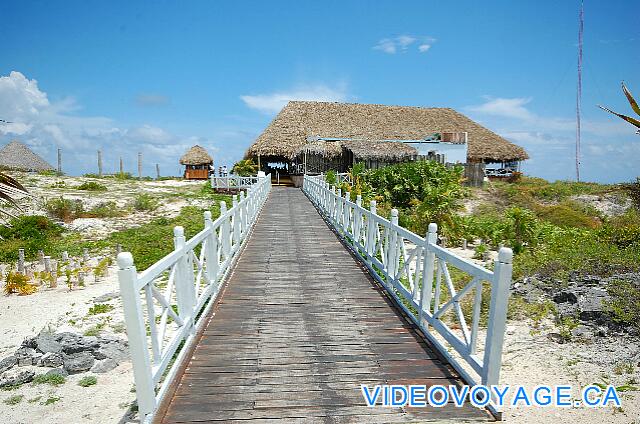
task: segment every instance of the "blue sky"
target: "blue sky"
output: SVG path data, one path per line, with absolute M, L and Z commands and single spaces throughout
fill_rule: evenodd
M 107 1 L 26 1 L 1 3 L 0 118 L 14 123 L 0 126 L 0 143 L 16 138 L 27 143 L 53 163 L 56 146 L 63 148 L 64 170 L 72 175 L 96 171 L 96 149 L 104 149 L 106 170 L 114 170 L 121 155 L 128 169 L 134 171 L 137 151 L 142 151 L 147 175 L 158 162 L 164 174 L 179 174 L 177 159 L 190 144 L 202 144 L 214 153 L 216 164 L 231 164 L 240 157 L 288 99 L 323 100 L 407 105 L 452 107 L 527 149 L 532 158 L 523 165 L 526 173 L 550 179 L 575 179 L 574 156 L 577 18 L 579 2 L 566 1 L 494 1 L 490 2 L 392 1 L 252 2 L 172 1 L 144 2 Z M 623 79 L 640 98 L 640 26 L 640 1 L 585 1 L 585 28 L 583 112 L 583 179 L 606 182 L 629 180 L 640 173 L 640 139 L 632 127 L 597 108 L 600 103 L 622 113 L 632 113 L 619 87 Z

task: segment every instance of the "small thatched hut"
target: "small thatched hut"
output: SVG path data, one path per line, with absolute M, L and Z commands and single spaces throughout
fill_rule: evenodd
M 55 169 L 41 157 L 24 144 L 14 139 L 0 150 L 0 168 L 25 171 L 52 171 Z
M 416 159 L 418 153 L 414 147 L 437 133 L 442 141 L 456 144 L 462 139 L 466 145 L 466 163 L 510 162 L 516 163 L 529 158 L 524 149 L 508 141 L 451 108 L 431 108 L 301 101 L 292 101 L 287 104 L 247 151 L 247 156 L 257 158 L 262 170 L 269 171 L 268 166 L 275 163 L 282 169 L 282 162 L 291 175 L 305 172 L 321 172 L 327 169 L 347 170 L 354 162 L 363 161 L 370 167 L 377 167 L 385 164 Z
M 185 166 L 184 179 L 208 179 L 213 163 L 213 159 L 204 148 L 198 145 L 193 145 L 180 159 L 180 164 Z

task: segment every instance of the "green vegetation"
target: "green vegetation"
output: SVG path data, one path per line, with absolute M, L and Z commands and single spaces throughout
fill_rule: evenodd
M 89 181 L 81 184 L 74 188 L 78 190 L 95 191 L 106 191 L 108 190 L 106 186 L 102 184 L 93 181 Z
M 110 304 L 101 304 L 99 303 L 89 308 L 88 314 L 90 315 L 94 315 L 106 313 L 112 311 L 114 308 L 114 306 Z
M 45 406 L 53 404 L 61 400 L 61 398 L 59 397 L 52 396 L 50 397 L 49 397 L 43 402 L 40 404 Z
M 103 202 L 98 204 L 91 209 L 85 210 L 81 201 L 77 200 L 72 200 L 61 197 L 60 198 L 50 199 L 45 203 L 45 207 L 49 215 L 64 222 L 69 222 L 78 218 L 104 218 L 117 217 L 126 215 L 128 211 L 119 207 L 114 201 Z
M 78 383 L 79 386 L 86 387 L 92 386 L 97 384 L 97 378 L 94 376 L 84 376 Z
M 135 210 L 140 211 L 152 211 L 158 208 L 159 202 L 156 198 L 146 193 L 142 193 L 137 195 L 133 202 L 133 206 Z
M 3 289 L 5 294 L 8 295 L 15 293 L 21 295 L 28 295 L 37 292 L 37 286 L 31 282 L 29 277 L 25 275 L 12 271 L 9 271 L 6 277 L 5 285 Z
M 258 171 L 257 164 L 254 163 L 252 159 L 245 159 L 241 160 L 234 165 L 230 173 L 242 176 L 247 176 L 256 175 Z
M 610 301 L 605 303 L 605 309 L 611 316 L 614 321 L 623 324 L 633 326 L 640 331 L 640 289 L 635 285 L 628 281 L 612 281 L 607 288 L 608 293 L 611 297 Z
M 3 240 L 0 244 L 0 262 L 12 262 L 18 259 L 18 248 L 24 248 L 26 257 L 31 258 L 35 257 L 39 249 L 50 249 L 61 236 L 63 228 L 46 217 L 42 216 L 34 215 L 14 218 L 9 221 L 10 226 L 0 226 L 0 236 Z
M 41 384 L 47 384 L 51 385 L 56 386 L 66 383 L 66 379 L 64 376 L 56 374 L 40 374 L 35 377 L 32 384 L 36 385 Z
M 12 406 L 15 405 L 19 404 L 23 399 L 24 397 L 24 395 L 14 395 L 7 398 L 3 401 L 4 404 Z

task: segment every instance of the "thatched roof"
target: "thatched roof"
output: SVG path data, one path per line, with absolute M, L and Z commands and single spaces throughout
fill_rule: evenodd
M 449 108 L 427 108 L 362 104 L 298 101 L 292 101 L 287 104 L 248 150 L 248 156 L 282 156 L 293 159 L 307 143 L 307 136 L 373 140 L 420 140 L 435 133 L 454 132 L 468 132 L 468 159 L 472 161 L 487 160 L 523 160 L 528 158 L 526 151 L 454 110 Z
M 54 168 L 46 162 L 46 161 L 24 144 L 16 140 L 15 139 L 1 149 L 0 150 L 0 167 L 10 169 L 26 171 L 41 171 L 54 170 Z
M 213 159 L 204 148 L 198 145 L 193 145 L 180 159 L 180 164 L 185 165 L 198 165 L 209 164 L 213 163 Z
M 340 155 L 344 149 L 350 150 L 353 154 L 356 160 L 360 160 L 383 159 L 389 161 L 397 161 L 409 158 L 418 154 L 417 149 L 409 145 L 399 142 L 368 140 L 338 140 L 332 141 L 320 140 L 303 144 L 296 152 L 297 155 L 305 152 L 322 156 L 329 158 L 333 158 Z

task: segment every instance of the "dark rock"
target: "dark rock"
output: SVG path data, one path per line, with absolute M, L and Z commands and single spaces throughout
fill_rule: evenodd
M 72 354 L 96 349 L 100 346 L 96 337 L 86 337 L 73 333 L 58 333 L 55 338 L 56 341 L 62 345 L 62 351 L 66 354 Z
M 1 360 L 0 361 L 0 374 L 10 369 L 17 364 L 17 358 L 13 355 L 11 355 Z
M 585 341 L 586 340 L 590 340 L 592 339 L 594 334 L 593 333 L 592 329 L 587 326 L 583 325 L 580 325 L 571 331 L 572 337 Z
M 38 347 L 37 346 L 36 337 L 29 337 L 24 339 L 21 345 L 20 346 L 34 349 Z
M 14 354 L 17 360 L 18 366 L 22 366 L 37 365 L 42 354 L 38 352 L 34 349 L 29 347 L 21 347 Z
M 101 360 L 96 362 L 90 370 L 91 372 L 98 373 L 105 373 L 110 371 L 114 369 L 118 366 L 118 364 L 115 360 L 108 358 L 107 359 Z
M 547 338 L 552 341 L 559 344 L 564 344 L 566 341 L 564 337 L 558 333 L 549 333 L 548 335 L 547 333 Z
M 574 304 L 578 302 L 578 299 L 574 292 L 568 291 L 563 291 L 556 293 L 553 297 L 553 301 L 556 303 L 567 303 Z
M 88 352 L 81 352 L 68 355 L 64 358 L 64 369 L 71 374 L 86 371 L 90 369 L 93 365 L 95 361 L 94 357 Z
M 120 292 L 110 292 L 97 297 L 92 301 L 95 303 L 103 303 L 117 298 L 120 296 Z
M 59 342 L 55 340 L 55 335 L 48 333 L 40 333 L 36 338 L 37 350 L 44 353 L 51 352 L 56 353 L 60 353 L 62 350 L 62 346 Z
M 40 366 L 51 367 L 58 367 L 63 365 L 64 361 L 63 354 L 59 353 L 48 352 L 43 355 L 40 361 Z
M 67 371 L 63 368 L 54 368 L 45 373 L 46 376 L 58 375 L 63 377 L 67 377 L 69 375 Z
M 129 359 L 129 352 L 128 348 L 123 342 L 119 342 L 117 343 L 108 343 L 103 345 L 93 352 L 94 357 L 101 360 L 109 358 L 114 360 L 118 364 Z
M 32 381 L 35 375 L 35 372 L 27 370 L 8 371 L 0 375 L 0 387 L 11 386 L 19 385 L 27 383 Z

